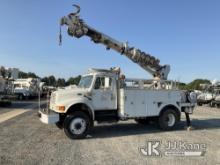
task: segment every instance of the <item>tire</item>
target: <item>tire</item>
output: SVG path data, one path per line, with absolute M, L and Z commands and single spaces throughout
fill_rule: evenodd
M 64 131 L 67 137 L 69 137 L 71 139 L 81 139 L 86 137 L 90 129 L 92 124 L 88 115 L 82 112 L 77 111 L 79 112 L 75 112 L 67 116 L 64 121 Z
M 135 119 L 135 122 L 139 124 L 145 125 L 149 124 L 149 120 L 147 119 Z
M 159 117 L 159 127 L 163 130 L 173 130 L 171 129 L 175 128 L 176 124 L 179 122 L 180 118 L 180 117 L 174 109 L 168 109 L 163 112 L 162 113 Z

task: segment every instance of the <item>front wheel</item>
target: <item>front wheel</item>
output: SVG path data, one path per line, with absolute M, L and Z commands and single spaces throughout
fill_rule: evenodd
M 90 129 L 92 124 L 91 123 L 90 119 L 88 115 L 82 112 L 74 112 L 74 113 L 67 116 L 64 121 L 64 131 L 67 136 L 72 139 L 81 139 L 86 137 Z
M 174 128 L 180 119 L 180 117 L 175 110 L 171 109 L 168 109 L 166 110 L 160 115 L 159 120 L 159 125 L 162 130 L 170 130 Z

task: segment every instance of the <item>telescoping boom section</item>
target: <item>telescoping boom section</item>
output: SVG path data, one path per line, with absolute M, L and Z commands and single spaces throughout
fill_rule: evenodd
M 134 47 L 130 47 L 127 42 L 124 43 L 116 40 L 109 36 L 89 26 L 79 17 L 80 7 L 76 5 L 74 5 L 77 9 L 76 13 L 71 13 L 67 16 L 62 17 L 60 21 L 61 26 L 65 25 L 69 28 L 68 29 L 67 31 L 70 36 L 74 37 L 79 38 L 83 36 L 88 36 L 95 43 L 99 43 L 105 45 L 107 50 L 112 49 L 123 55 L 127 57 L 132 61 L 137 64 L 152 75 L 154 78 L 166 80 L 170 71 L 170 66 L 168 65 L 160 65 L 160 60 Z M 61 30 L 60 28 L 60 30 L 60 45 L 62 41 Z

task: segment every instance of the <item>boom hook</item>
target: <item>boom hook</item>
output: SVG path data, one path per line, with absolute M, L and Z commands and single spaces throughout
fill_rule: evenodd
M 80 13 L 80 6 L 79 6 L 75 4 L 72 5 L 76 8 L 76 12 L 70 13 L 71 16 L 74 16 Z

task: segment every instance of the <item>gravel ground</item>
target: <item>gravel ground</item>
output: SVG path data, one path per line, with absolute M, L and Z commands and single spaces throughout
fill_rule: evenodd
M 108 124 L 96 125 L 89 137 L 83 140 L 71 140 L 66 137 L 63 131 L 58 129 L 55 125 L 46 125 L 41 123 L 36 116 L 37 110 L 30 111 L 4 122 L 0 124 L 0 164 L 60 164 L 110 164 L 177 164 L 192 165 L 199 164 L 220 164 L 220 146 L 219 142 L 220 136 L 220 109 L 205 107 L 197 107 L 192 117 L 192 124 L 196 129 L 189 131 L 184 130 L 185 124 L 183 115 L 182 120 L 175 131 L 167 132 L 162 132 L 154 125 L 146 125 L 148 126 L 139 125 L 132 121 L 121 122 L 117 124 Z M 170 141 L 182 141 L 190 143 L 205 143 L 207 148 L 204 157 L 176 157 L 172 156 L 168 157 L 163 155 L 160 157 L 151 157 L 142 155 L 139 151 L 140 147 L 145 147 L 147 141 L 151 141 L 153 140 L 159 140 L 163 144 L 160 146 L 162 154 L 165 149 L 164 144 Z

